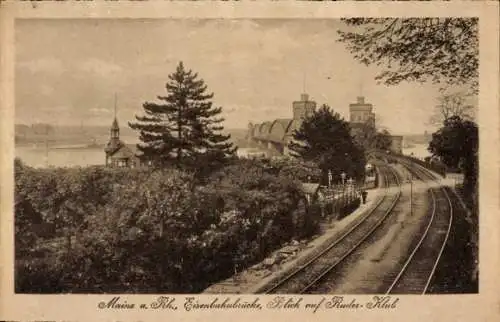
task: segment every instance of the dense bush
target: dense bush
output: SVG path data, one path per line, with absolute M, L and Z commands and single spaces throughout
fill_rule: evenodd
M 288 178 L 289 180 L 319 182 L 322 178 L 322 173 L 317 164 L 310 162 L 306 162 L 292 158 L 281 157 L 279 158 L 240 159 L 227 166 L 220 171 L 216 172 L 209 177 L 209 181 L 227 177 L 231 178 L 250 175 L 259 175 L 264 173 L 273 176 L 278 176 L 284 178 Z
M 27 201 L 25 197 L 21 195 L 15 195 L 15 208 L 16 208 L 14 229 L 15 235 L 15 247 L 16 255 L 20 256 L 23 255 L 28 255 L 35 243 L 37 238 L 34 227 L 36 224 L 40 224 L 42 220 L 40 213 L 36 212 L 29 201 Z
M 316 232 L 320 214 L 305 205 L 302 193 L 292 175 L 273 168 L 268 161 L 242 160 L 231 164 L 212 174 L 205 185 L 194 185 L 193 175 L 175 170 L 111 169 L 101 167 L 34 169 L 16 162 L 16 197 L 23 201 L 23 207 L 16 207 L 16 220 L 28 221 L 39 220 L 56 225 L 56 233 L 47 241 L 32 236 L 23 248 L 33 248 L 31 253 L 38 253 L 37 258 L 19 253 L 16 259 L 16 292 L 62 292 L 152 292 L 196 292 L 225 277 L 264 258 L 268 253 L 291 239 L 303 238 Z M 16 230 L 16 240 L 31 234 L 30 229 Z M 27 216 L 28 203 L 41 216 L 38 220 L 35 215 Z
M 320 183 L 323 179 L 322 171 L 320 170 L 318 165 L 312 162 L 306 162 L 291 158 L 281 158 L 283 159 L 271 160 L 271 165 L 279 170 L 278 175 L 305 182 L 315 182 Z
M 341 219 L 345 217 L 351 213 L 360 206 L 361 200 L 358 198 L 357 198 L 352 201 L 353 202 L 348 203 L 342 207 L 341 208 L 339 211 L 339 215 L 338 219 Z

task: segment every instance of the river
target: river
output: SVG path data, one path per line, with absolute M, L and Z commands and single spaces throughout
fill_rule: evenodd
M 83 147 L 63 148 L 54 149 L 49 147 L 48 154 L 44 147 L 19 146 L 15 148 L 15 155 L 28 165 L 35 167 L 55 166 L 60 167 L 85 166 L 92 165 L 105 165 L 105 154 L 102 148 L 98 147 Z M 404 149 L 404 154 L 409 155 L 412 153 L 417 157 L 422 158 L 429 155 L 427 149 L 427 145 L 416 145 L 411 148 Z M 264 151 L 253 148 L 242 148 L 237 151 L 238 156 L 243 157 L 250 155 L 256 155 L 266 153 Z
M 105 165 L 105 154 L 102 148 L 99 147 L 93 148 L 82 147 L 78 148 L 70 148 L 52 149 L 48 148 L 48 153 L 45 148 L 39 147 L 30 147 L 25 146 L 21 147 L 15 147 L 15 156 L 19 158 L 26 164 L 35 167 L 44 167 L 48 165 L 50 166 L 63 167 L 84 166 L 93 165 Z
M 428 145 L 429 144 L 416 144 L 411 148 L 403 148 L 403 154 L 407 155 L 411 155 L 413 153 L 414 156 L 418 158 L 422 159 L 426 157 L 431 155 L 427 149 Z

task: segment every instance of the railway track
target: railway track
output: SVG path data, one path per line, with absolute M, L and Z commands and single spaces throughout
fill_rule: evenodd
M 432 200 L 432 211 L 427 225 L 421 237 L 405 262 L 397 274 L 388 288 L 385 294 L 425 294 L 431 283 L 449 236 L 453 220 L 453 206 L 449 195 L 445 188 L 441 187 L 434 188 L 432 187 L 428 190 Z M 407 169 L 415 174 L 422 179 L 426 179 L 433 182 L 436 178 L 425 169 L 418 165 L 411 165 L 405 162 L 401 162 Z
M 385 220 L 391 213 L 401 196 L 401 185 L 397 173 L 389 166 L 381 166 L 379 171 L 383 174 L 386 191 L 383 197 L 368 214 L 345 233 L 333 242 L 325 249 L 302 265 L 299 266 L 292 272 L 263 290 L 264 293 L 306 293 L 317 285 L 321 283 L 322 279 L 336 267 L 365 241 Z M 396 194 L 390 194 L 389 191 L 394 185 L 399 188 Z

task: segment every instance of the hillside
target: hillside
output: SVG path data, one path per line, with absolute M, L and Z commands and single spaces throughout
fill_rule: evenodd
M 51 144 L 59 144 L 63 145 L 70 144 L 94 144 L 103 145 L 107 143 L 109 139 L 109 126 L 58 126 L 43 124 L 34 124 L 30 125 L 20 124 L 15 124 L 15 135 L 16 145 L 30 145 L 34 144 L 38 145 L 43 144 L 47 141 Z M 247 129 L 239 128 L 230 128 L 223 131 L 231 136 L 230 140 L 236 145 L 241 148 L 250 147 L 246 137 L 247 133 Z M 427 145 L 431 139 L 431 134 L 412 134 L 410 135 L 404 135 L 404 141 L 405 145 L 419 145 L 423 144 Z M 138 133 L 126 126 L 121 125 L 120 130 L 120 135 L 123 140 L 128 143 L 138 143 Z
M 95 144 L 104 145 L 109 139 L 109 127 L 105 126 L 57 126 L 45 124 L 34 124 L 30 125 L 20 124 L 15 124 L 15 139 L 16 145 L 30 145 L 34 144 L 38 145 L 43 144 L 47 141 L 51 144 L 59 144 L 63 145 L 68 144 Z M 246 129 L 225 129 L 224 132 L 231 135 L 231 142 L 240 147 L 246 146 Z M 138 142 L 138 133 L 128 127 L 120 126 L 120 135 L 123 140 L 128 143 L 134 143 Z

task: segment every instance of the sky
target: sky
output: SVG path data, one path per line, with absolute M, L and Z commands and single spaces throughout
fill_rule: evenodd
M 318 105 L 326 103 L 347 119 L 349 104 L 355 102 L 357 96 L 363 95 L 368 103 L 373 104 L 380 124 L 395 134 L 422 133 L 430 128 L 427 123 L 439 93 L 437 86 L 431 84 L 409 83 L 388 87 L 377 83 L 374 78 L 381 71 L 380 67 L 363 65 L 356 61 L 337 39 L 337 31 L 343 24 L 337 19 L 164 19 L 153 20 L 131 19 L 30 20 L 16 21 L 16 123 L 29 124 L 39 122 L 61 125 L 110 125 L 113 119 L 115 93 L 117 98 L 118 120 L 122 126 L 142 113 L 142 104 L 146 101 L 157 101 L 157 95 L 164 95 L 167 77 L 181 61 L 205 80 L 209 90 L 214 93 L 213 103 L 222 107 L 226 128 L 246 128 L 249 122 L 258 123 L 279 118 L 292 118 L 292 101 L 298 100 L 304 89 Z

